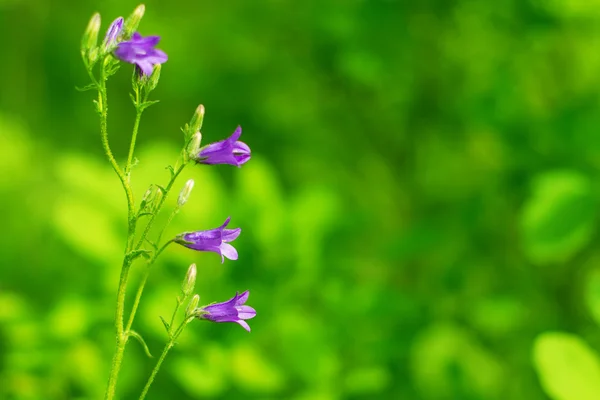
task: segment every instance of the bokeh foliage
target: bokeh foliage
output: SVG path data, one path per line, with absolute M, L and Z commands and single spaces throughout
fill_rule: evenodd
M 161 47 L 169 54 L 155 97 L 161 100 L 142 120 L 138 158 L 133 174 L 138 199 L 150 182 L 165 183 L 168 173 L 163 167 L 176 159 L 182 126 L 200 101 L 208 108 L 203 131 L 205 142 L 222 139 L 241 123 L 254 158 L 240 170 L 224 167 L 189 167 L 180 182 L 192 177 L 197 181 L 190 199 L 167 232 L 217 227 L 228 215 L 244 231 L 236 243 L 241 260 L 222 264 L 214 254 L 198 254 L 182 248 L 170 248 L 152 274 L 136 325 L 156 355 L 166 338 L 158 315 L 168 315 L 188 264 L 199 264 L 198 290 L 204 303 L 228 299 L 235 290 L 251 289 L 250 304 L 258 310 L 249 335 L 236 325 L 192 324 L 158 376 L 149 398 L 272 399 L 528 399 L 580 400 L 600 398 L 600 260 L 597 212 L 600 196 L 600 2 L 596 0 L 401 1 L 383 0 L 274 1 L 270 0 L 192 1 L 148 2 L 141 33 L 162 35 Z M 0 70 L 0 210 L 3 224 L 0 269 L 0 399 L 56 399 L 99 398 L 104 389 L 113 342 L 114 299 L 125 232 L 125 202 L 118 183 L 103 156 L 90 94 L 74 91 L 87 83 L 78 53 L 80 36 L 93 11 L 102 12 L 104 29 L 116 16 L 128 14 L 138 3 L 127 1 L 88 2 L 0 0 L 0 31 L 4 48 Z M 134 113 L 128 97 L 131 66 L 124 66 L 109 84 L 109 127 L 113 149 L 124 158 Z M 123 398 L 135 398 L 152 365 L 136 342 L 130 342 L 120 383 Z

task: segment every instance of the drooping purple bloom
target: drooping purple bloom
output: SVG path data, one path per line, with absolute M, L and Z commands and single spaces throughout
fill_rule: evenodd
M 124 21 L 123 17 L 118 17 L 109 27 L 105 36 L 103 44 L 104 51 L 109 51 L 115 44 L 116 46 L 116 41 L 122 30 Z
M 129 41 L 120 42 L 115 52 L 116 56 L 123 61 L 134 64 L 137 66 L 143 75 L 151 75 L 155 64 L 162 64 L 168 60 L 168 56 L 161 50 L 154 48 L 160 42 L 160 36 L 151 36 L 143 37 L 137 32 L 135 32 Z
M 249 332 L 251 330 L 248 324 L 245 320 L 253 318 L 256 314 L 256 310 L 250 306 L 244 305 L 249 296 L 249 291 L 246 291 L 240 294 L 236 292 L 235 296 L 226 302 L 218 303 L 203 307 L 198 310 L 206 312 L 197 317 L 215 322 L 236 322 Z
M 241 136 L 242 130 L 241 126 L 238 126 L 232 135 L 228 138 L 218 142 L 210 144 L 200 149 L 200 150 L 196 158 L 197 163 L 208 164 L 229 164 L 239 167 L 248 161 L 251 156 L 251 151 L 248 145 L 238 140 Z
M 224 262 L 225 257 L 231 260 L 238 260 L 238 255 L 237 250 L 229 243 L 236 239 L 241 232 L 241 228 L 229 229 L 225 229 L 231 219 L 229 216 L 225 221 L 223 225 L 215 229 L 198 231 L 185 233 L 179 235 L 175 238 L 175 242 L 194 250 L 203 251 L 212 251 L 222 256 L 222 262 Z

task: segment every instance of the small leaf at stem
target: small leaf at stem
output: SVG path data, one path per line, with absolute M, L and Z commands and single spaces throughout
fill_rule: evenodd
M 140 107 L 141 110 L 144 110 L 149 107 L 159 102 L 159 100 L 154 100 L 152 101 L 147 101 L 141 104 Z
M 142 346 L 146 354 L 149 358 L 153 358 L 147 345 L 141 335 L 136 332 L 132 330 L 131 329 L 128 333 L 128 335 L 133 337 L 137 339 L 138 341 Z
M 156 185 L 158 189 L 162 192 L 163 196 L 166 192 L 167 194 L 167 190 L 164 187 L 160 185 Z M 170 166 L 166 168 L 168 168 L 169 170 L 169 167 L 172 172 L 173 168 Z
M 83 87 L 74 86 L 76 87 L 74 88 L 78 91 L 82 92 L 91 90 L 96 89 L 98 88 L 97 84 L 93 83 L 87 85 Z
M 142 256 L 147 259 L 149 259 L 151 255 L 152 252 L 142 249 L 140 250 L 135 250 L 128 253 L 127 255 L 132 261 L 136 259 L 137 257 Z
M 169 330 L 170 326 L 168 322 L 166 322 L 166 321 L 161 315 L 160 318 L 168 334 L 169 332 Z

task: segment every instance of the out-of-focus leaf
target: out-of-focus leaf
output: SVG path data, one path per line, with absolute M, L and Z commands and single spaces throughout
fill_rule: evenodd
M 524 206 L 521 218 L 521 226 L 524 249 L 531 262 L 542 264 L 552 262 L 564 262 L 573 256 L 589 241 L 594 228 L 596 214 L 594 198 L 592 194 L 589 180 L 583 175 L 574 171 L 556 171 L 543 174 L 534 181 L 532 195 Z
M 554 400 L 595 400 L 600 399 L 600 361 L 596 352 L 579 337 L 571 334 L 559 332 L 546 332 L 536 338 L 533 349 L 533 362 L 540 378 L 541 384 L 548 395 Z
M 588 276 L 586 282 L 585 295 L 586 301 L 590 312 L 596 323 L 600 325 L 600 270 L 591 270 Z
M 274 365 L 255 349 L 255 348 L 245 345 L 241 345 L 232 350 L 232 376 L 237 385 L 250 392 L 269 393 L 273 393 L 281 390 L 284 386 L 284 376 L 281 370 Z
M 464 398 L 470 396 L 477 398 L 494 399 L 500 399 L 499 394 L 503 376 L 502 367 L 494 355 L 478 344 L 476 339 L 467 332 L 455 326 L 447 324 L 441 324 L 429 327 L 417 337 L 412 349 L 411 363 L 414 376 L 423 398 L 432 399 Z

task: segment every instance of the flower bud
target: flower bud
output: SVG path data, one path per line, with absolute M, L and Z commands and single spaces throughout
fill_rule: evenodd
M 198 158 L 197 157 L 200 150 L 200 149 L 202 138 L 202 134 L 198 130 L 193 136 L 188 145 L 187 152 L 188 150 L 188 157 L 192 159 Z
M 147 190 L 142 197 L 140 204 L 140 210 L 144 209 L 148 203 L 152 202 L 154 194 L 154 187 L 152 184 Z
M 182 284 L 181 288 L 184 295 L 185 296 L 189 296 L 192 292 L 194 289 L 196 278 L 196 272 L 197 274 L 196 266 L 195 264 L 191 264 L 182 283 Z
M 81 49 L 82 55 L 86 55 L 97 46 L 97 41 L 101 23 L 101 18 L 99 13 L 95 13 L 90 20 L 83 35 L 81 45 Z
M 190 301 L 186 309 L 186 315 L 189 316 L 193 315 L 198 305 L 200 298 L 198 294 L 195 294 Z
M 194 185 L 194 181 L 193 179 L 189 179 L 186 183 L 184 187 L 182 189 L 179 194 L 178 201 L 178 206 L 180 207 L 184 205 L 187 201 L 189 197 Z
M 161 203 L 163 196 L 163 192 L 161 188 L 157 188 L 156 193 L 152 200 L 151 209 L 155 211 L 159 207 L 157 206 Z
M 124 26 L 123 33 L 124 39 L 129 39 L 137 29 L 142 18 L 145 12 L 145 4 L 140 4 L 127 19 Z
M 189 127 L 189 132 L 196 132 L 200 130 L 202 126 L 205 110 L 204 105 L 200 104 L 195 111 L 195 112 L 190 122 Z
M 148 90 L 150 91 L 154 90 L 157 86 L 160 78 L 161 68 L 161 64 L 156 64 L 154 67 L 153 71 L 148 80 Z
M 111 51 L 115 47 L 117 43 L 117 39 L 121 32 L 123 27 L 123 17 L 119 17 L 113 21 L 109 27 L 105 36 L 102 46 L 104 53 Z

